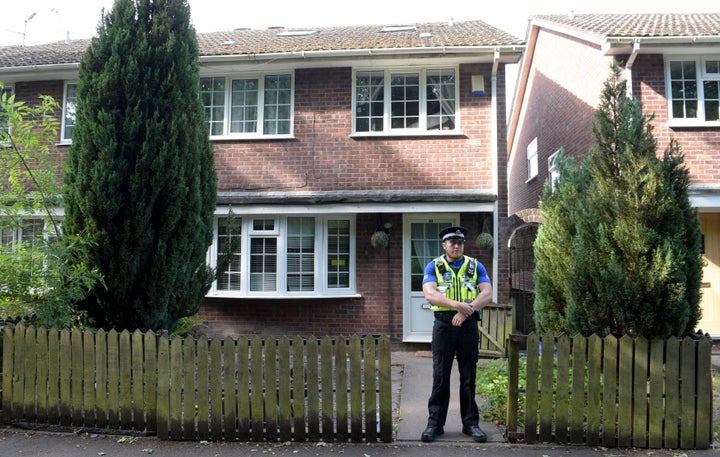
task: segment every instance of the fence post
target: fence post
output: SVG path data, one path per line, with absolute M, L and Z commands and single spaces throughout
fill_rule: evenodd
M 519 394 L 518 390 L 519 378 L 519 367 L 520 343 L 525 340 L 526 336 L 513 333 L 510 335 L 507 349 L 508 357 L 508 392 L 507 415 L 506 419 L 507 427 L 507 439 L 514 442 L 517 433 L 518 415 L 518 400 Z

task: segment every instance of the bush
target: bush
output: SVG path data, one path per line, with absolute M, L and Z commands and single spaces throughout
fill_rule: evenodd
M 481 417 L 483 421 L 502 425 L 506 424 L 507 413 L 508 373 L 508 359 L 495 359 L 486 363 L 478 363 L 476 382 L 476 393 L 483 398 L 478 406 Z M 519 364 L 519 385 L 525 385 L 526 375 L 526 358 L 521 356 Z M 520 391 L 518 398 L 518 409 L 521 413 L 525 407 L 525 391 Z M 524 427 L 524 414 L 518 414 L 519 427 Z

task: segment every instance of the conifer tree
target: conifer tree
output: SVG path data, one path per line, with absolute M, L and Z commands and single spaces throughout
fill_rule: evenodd
M 110 13 L 104 11 L 98 32 L 80 62 L 76 121 L 64 176 L 65 230 L 90 238 L 94 247 L 88 254 L 89 261 L 98 267 L 104 278 L 104 286 L 95 288 L 82 304 L 101 327 L 124 329 L 173 329 L 179 319 L 196 313 L 212 281 L 212 271 L 206 266 L 206 251 L 212 240 L 212 219 L 216 198 L 216 177 L 212 147 L 209 141 L 199 94 L 199 57 L 196 34 L 190 23 L 190 10 L 185 0 L 116 0 Z
M 554 195 L 544 194 L 543 221 L 536 244 L 536 327 L 542 331 L 605 335 L 657 337 L 683 336 L 693 332 L 699 318 L 699 292 L 702 270 L 700 226 L 696 211 L 690 206 L 688 193 L 689 175 L 676 140 L 672 140 L 661 158 L 657 158 L 657 147 L 650 116 L 643 115 L 641 103 L 627 95 L 626 86 L 616 65 L 603 90 L 593 129 L 596 143 L 583 167 L 588 171 L 575 174 L 584 177 L 578 181 L 561 184 L 576 190 L 569 199 L 565 191 Z M 561 263 L 564 273 L 556 268 L 549 279 L 543 269 L 553 270 L 552 261 Z M 559 225 L 565 228 L 554 233 L 552 228 Z

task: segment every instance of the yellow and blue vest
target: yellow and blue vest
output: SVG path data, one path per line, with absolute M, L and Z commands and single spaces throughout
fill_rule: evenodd
M 435 265 L 435 273 L 437 280 L 437 289 L 443 293 L 447 297 L 453 300 L 469 303 L 477 297 L 478 293 L 478 282 L 477 261 L 473 258 L 467 256 L 463 256 L 463 263 L 459 270 L 456 272 L 450 267 L 444 255 L 437 258 L 433 261 Z M 455 311 L 454 308 L 432 305 L 430 309 L 434 312 L 439 311 Z

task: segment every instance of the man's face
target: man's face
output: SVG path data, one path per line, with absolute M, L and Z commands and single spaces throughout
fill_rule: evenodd
M 457 240 L 451 239 L 443 242 L 442 246 L 445 251 L 448 260 L 452 261 L 460 259 L 463 255 L 464 249 L 464 240 Z

